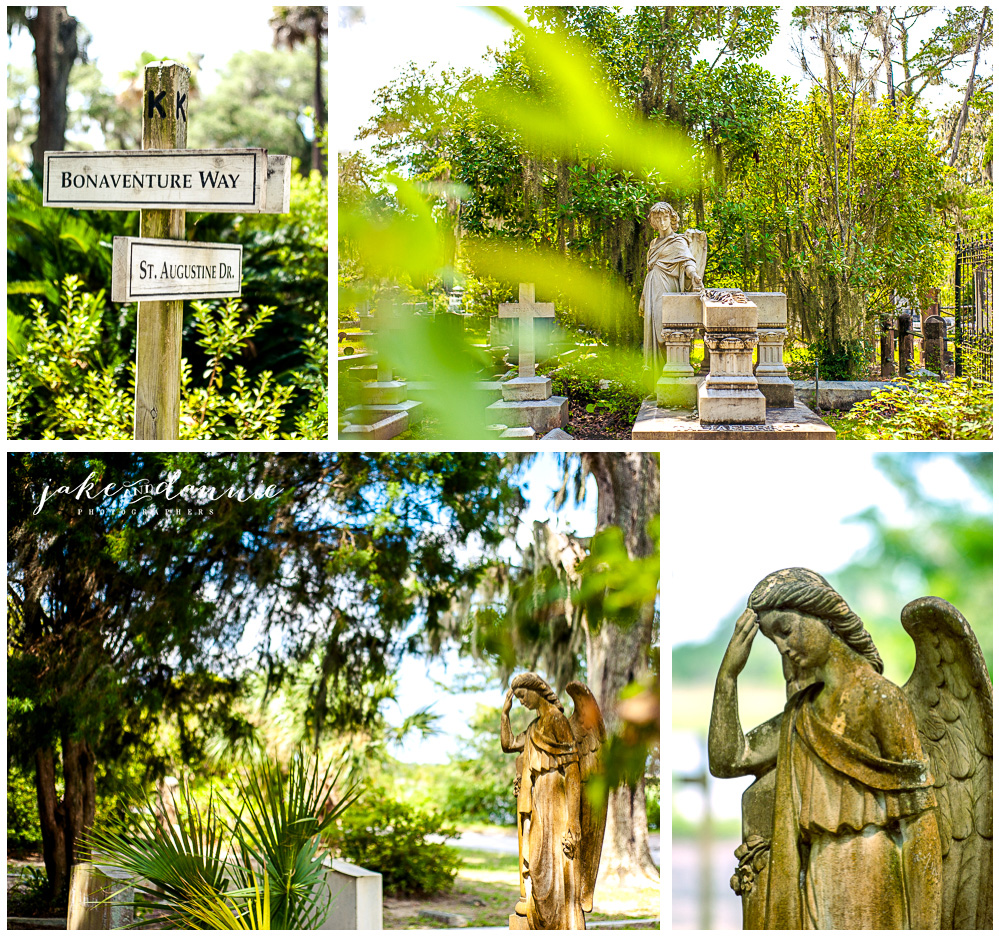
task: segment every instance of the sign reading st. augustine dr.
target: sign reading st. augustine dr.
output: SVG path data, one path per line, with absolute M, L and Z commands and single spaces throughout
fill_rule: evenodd
M 259 148 L 235 149 L 113 151 L 84 153 L 53 151 L 44 153 L 43 206 L 115 209 L 153 208 L 255 213 L 266 211 L 268 164 L 266 150 Z
M 115 237 L 113 241 L 112 276 L 112 301 L 214 299 L 241 296 L 241 275 L 242 245 L 178 241 L 149 238 Z

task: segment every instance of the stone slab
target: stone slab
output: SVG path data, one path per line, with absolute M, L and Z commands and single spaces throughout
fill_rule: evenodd
M 679 293 L 665 294 L 662 298 L 662 324 L 667 325 L 681 325 L 696 326 L 701 324 L 701 300 L 699 294 L 695 293 Z
M 361 930 L 381 930 L 383 926 L 383 891 L 381 874 L 338 859 L 325 858 L 323 866 L 327 869 L 326 882 L 333 896 L 327 920 L 317 929 L 346 931 Z
M 656 385 L 656 397 L 658 405 L 666 407 L 696 407 L 698 383 L 702 379 L 693 375 L 692 377 L 672 378 L 660 377 Z
M 787 298 L 785 294 L 780 292 L 763 293 L 746 293 L 747 298 L 757 306 L 759 327 L 784 327 L 787 323 Z
M 339 440 L 390 440 L 395 438 L 409 427 L 410 421 L 408 412 L 395 412 L 378 419 L 374 422 L 365 424 L 357 424 L 349 423 L 340 428 L 338 435 Z
M 709 385 L 711 378 L 699 387 L 697 404 L 700 422 L 704 424 L 726 425 L 733 424 L 749 424 L 762 425 L 766 423 L 766 400 L 763 394 L 755 387 L 756 381 L 752 378 L 753 389 L 712 389 Z
M 407 391 L 405 382 L 393 380 L 389 381 L 373 381 L 363 384 L 360 389 L 360 397 L 363 404 L 369 406 L 376 406 L 402 403 L 406 399 Z
M 535 440 L 537 434 L 534 429 L 529 426 L 523 427 L 507 428 L 499 434 L 499 438 L 506 439 Z
M 572 440 L 575 438 L 560 428 L 552 430 L 542 437 L 541 441 L 549 441 Z
M 890 386 L 890 382 L 882 381 L 825 381 L 819 380 L 818 405 L 820 409 L 846 409 L 856 403 L 871 397 L 874 390 Z M 815 380 L 797 380 L 793 381 L 795 398 L 810 406 L 815 406 Z
M 543 401 L 551 398 L 551 378 L 544 376 L 535 376 L 533 377 L 517 377 L 502 383 L 502 393 L 503 399 L 509 402 L 530 401 Z
M 503 424 L 509 427 L 530 426 L 538 433 L 543 435 L 555 428 L 561 428 L 568 424 L 568 399 L 564 397 L 552 397 L 545 401 L 510 402 L 503 400 L 494 403 L 486 408 L 488 422 Z
M 803 404 L 796 401 L 795 407 L 767 410 L 765 425 L 714 425 L 702 426 L 695 411 L 688 409 L 665 409 L 656 407 L 654 400 L 648 399 L 643 402 L 632 433 L 633 440 L 834 440 L 836 432 Z
M 705 299 L 702 303 L 702 319 L 704 327 L 715 332 L 722 332 L 730 330 L 743 331 L 756 329 L 758 325 L 758 309 L 751 300 L 745 303 L 731 304 L 717 302 Z
M 757 381 L 759 389 L 766 399 L 766 408 L 782 408 L 793 407 L 795 396 L 795 386 L 788 377 L 774 378 L 762 377 L 757 374 Z

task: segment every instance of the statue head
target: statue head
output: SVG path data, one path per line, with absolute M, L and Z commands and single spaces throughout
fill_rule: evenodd
M 764 616 L 769 612 L 790 612 L 823 624 L 828 632 L 860 656 L 879 673 L 883 673 L 883 663 L 875 646 L 861 619 L 851 610 L 846 602 L 821 575 L 805 568 L 789 568 L 772 573 L 759 582 L 750 595 L 748 606 L 760 616 L 761 630 L 776 643 L 775 636 L 764 623 Z M 808 634 L 809 652 L 821 653 L 822 635 L 813 629 Z M 806 629 L 812 626 L 810 621 L 804 621 Z M 792 651 L 792 662 L 798 663 Z
M 657 202 L 651 207 L 649 215 L 650 224 L 658 231 L 662 233 L 666 233 L 667 229 L 671 232 L 677 231 L 680 223 L 680 219 L 678 214 L 668 202 Z
M 516 697 L 526 708 L 537 709 L 539 698 L 543 699 L 558 708 L 559 712 L 564 712 L 564 707 L 552 689 L 541 677 L 534 673 L 528 672 L 516 676 L 511 683 L 511 687 Z

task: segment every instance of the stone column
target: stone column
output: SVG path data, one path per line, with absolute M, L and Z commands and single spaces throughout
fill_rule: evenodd
M 656 384 L 656 400 L 658 406 L 693 408 L 696 404 L 696 376 L 690 362 L 691 347 L 695 328 L 664 324 L 660 336 L 665 362 L 662 373 Z
M 787 333 L 787 297 L 783 292 L 766 293 L 748 293 L 745 298 L 757 306 L 758 324 L 758 347 L 755 374 L 760 390 L 763 394 L 768 408 L 788 408 L 794 406 L 794 387 L 783 361 L 783 351 Z
M 912 318 L 910 312 L 901 312 L 898 317 L 898 343 L 899 365 L 899 377 L 906 377 L 911 369 L 913 358 L 913 347 Z
M 711 355 L 711 371 L 697 393 L 699 418 L 702 424 L 766 424 L 766 400 L 753 373 L 753 352 L 757 345 L 758 308 L 740 294 L 730 294 L 719 300 L 707 295 L 701 300 L 706 343 Z

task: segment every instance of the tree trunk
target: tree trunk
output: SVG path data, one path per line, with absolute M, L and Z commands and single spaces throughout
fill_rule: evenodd
M 312 169 L 325 175 L 325 168 L 319 143 L 320 136 L 327 122 L 327 112 L 322 90 L 322 41 L 321 18 L 317 16 L 314 20 L 315 63 L 314 88 L 314 138 L 312 148 Z
M 77 20 L 69 15 L 66 6 L 38 6 L 35 17 L 26 21 L 34 42 L 39 94 L 39 120 L 37 137 L 31 146 L 34 165 L 41 169 L 44 151 L 55 151 L 64 149 L 67 120 L 67 91 L 70 72 L 79 55 L 77 39 Z
M 978 31 L 971 72 L 962 106 L 958 117 L 954 135 L 953 148 L 949 162 L 949 166 L 955 166 L 958 158 L 960 139 L 968 117 L 970 102 L 974 87 L 974 81 L 983 37 L 988 14 L 988 8 L 984 8 L 982 18 Z
M 70 867 L 79 857 L 79 839 L 94 823 L 96 812 L 95 762 L 92 750 L 87 740 L 74 740 L 64 733 L 62 739 L 64 795 L 61 799 L 57 796 L 54 751 L 51 746 L 38 748 L 35 753 L 37 795 L 45 866 L 52 898 L 57 899 L 68 885 Z
M 53 749 L 49 746 L 35 749 L 36 785 L 43 850 L 43 857 L 49 884 L 50 896 L 55 899 L 68 885 L 69 864 L 67 860 L 64 825 L 65 815 L 62 801 L 57 798 L 55 782 L 55 761 Z
M 585 453 L 581 456 L 584 471 L 592 474 L 597 484 L 597 531 L 616 524 L 623 532 L 626 547 L 631 558 L 652 555 L 653 544 L 646 530 L 647 522 L 660 511 L 660 481 L 658 455 L 654 453 Z M 588 683 L 600 706 L 608 731 L 613 732 L 617 724 L 616 705 L 620 691 L 628 684 L 642 678 L 647 673 L 647 649 L 651 641 L 655 607 L 650 602 L 629 630 L 622 630 L 606 622 L 598 629 L 587 627 Z M 658 881 L 660 877 L 649 851 L 644 779 L 633 791 L 624 786 L 611 793 L 608 806 L 607 826 L 600 870 L 601 878 L 613 877 L 616 883 L 638 886 L 649 880 Z

